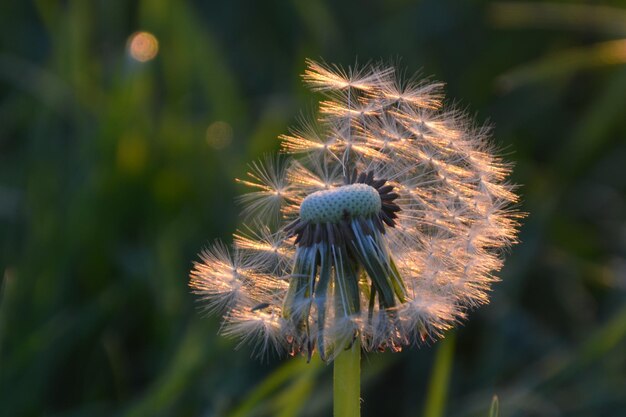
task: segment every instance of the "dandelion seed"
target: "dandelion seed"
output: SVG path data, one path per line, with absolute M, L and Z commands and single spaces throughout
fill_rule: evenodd
M 394 68 L 372 65 L 342 71 L 340 67 L 308 61 L 304 79 L 311 88 L 327 95 L 320 103 L 320 117 L 281 137 L 283 156 L 252 164 L 248 178 L 239 181 L 253 190 L 241 197 L 246 218 L 254 221 L 235 236 L 232 251 L 219 243 L 203 252 L 191 273 L 191 287 L 206 301 L 208 310 L 224 312 L 223 334 L 257 345 L 258 352 L 317 353 L 325 360 L 331 360 L 344 348 L 357 340 L 366 351 L 393 350 L 441 337 L 443 332 L 465 317 L 468 309 L 488 302 L 488 292 L 502 263 L 502 250 L 514 243 L 520 214 L 509 207 L 518 200 L 506 178 L 511 168 L 494 154 L 485 128 L 477 128 L 459 111 L 442 107 L 441 83 L 399 81 Z

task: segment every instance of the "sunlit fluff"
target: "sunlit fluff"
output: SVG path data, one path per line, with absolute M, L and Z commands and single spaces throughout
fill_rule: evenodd
M 303 79 L 313 90 L 324 93 L 317 120 L 303 122 L 301 127 L 282 137 L 281 155 L 251 164 L 247 179 L 238 180 L 253 190 L 241 197 L 247 224 L 235 237 L 231 249 L 220 243 L 203 251 L 191 274 L 190 286 L 206 303 L 207 310 L 223 314 L 223 334 L 256 344 L 260 352 L 317 353 L 328 361 L 358 338 L 365 350 L 399 350 L 404 346 L 434 340 L 464 316 L 468 309 L 488 302 L 488 292 L 502 263 L 502 253 L 515 239 L 518 214 L 510 208 L 517 199 L 506 179 L 510 167 L 495 156 L 488 140 L 488 129 L 474 126 L 462 112 L 442 107 L 442 84 L 399 79 L 393 66 L 369 65 L 345 71 L 338 67 L 309 61 Z

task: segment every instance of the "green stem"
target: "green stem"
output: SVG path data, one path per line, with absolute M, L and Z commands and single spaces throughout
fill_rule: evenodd
M 341 352 L 334 361 L 334 417 L 360 417 L 360 365 L 361 347 L 358 338 L 350 348 Z
M 430 379 L 423 417 L 443 417 L 450 381 L 454 358 L 455 333 L 449 332 L 444 339 L 438 342 L 438 349 L 436 354 Z

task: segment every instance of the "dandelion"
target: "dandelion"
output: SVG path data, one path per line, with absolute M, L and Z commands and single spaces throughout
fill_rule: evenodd
M 255 344 L 262 355 L 269 350 L 293 355 L 301 353 L 310 358 L 316 351 L 324 361 L 333 361 L 345 350 L 393 351 L 435 340 L 466 315 L 469 309 L 488 302 L 488 293 L 502 264 L 502 252 L 515 241 L 518 214 L 510 207 L 517 201 L 512 187 L 506 180 L 510 167 L 497 157 L 489 141 L 489 129 L 474 125 L 461 111 L 443 108 L 441 83 L 400 79 L 392 66 L 370 65 L 345 71 L 338 67 L 307 61 L 308 68 L 302 79 L 314 90 L 324 94 L 317 120 L 304 122 L 289 134 L 281 136 L 281 155 L 253 163 L 247 178 L 238 180 L 253 189 L 241 198 L 247 225 L 235 237 L 231 250 L 220 243 L 205 251 L 191 273 L 191 288 L 206 301 L 209 310 L 223 313 L 222 333 Z

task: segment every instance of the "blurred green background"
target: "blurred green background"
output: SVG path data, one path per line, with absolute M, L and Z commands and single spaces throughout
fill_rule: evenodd
M 217 336 L 219 320 L 201 317 L 187 287 L 187 274 L 199 248 L 217 238 L 227 239 L 240 220 L 234 197 L 243 192 L 232 179 L 245 173 L 247 162 L 278 147 L 277 135 L 285 133 L 301 111 L 311 113 L 317 98 L 300 84 L 306 56 L 345 65 L 381 58 L 447 82 L 446 94 L 480 120 L 495 124 L 494 135 L 506 158 L 516 163 L 512 181 L 521 184 L 522 210 L 529 213 L 521 232 L 522 243 L 511 251 L 490 305 L 470 314 L 470 320 L 439 344 L 394 354 L 368 354 L 363 363 L 363 416 L 486 416 L 496 394 L 501 416 L 625 416 L 626 410 L 626 4 L 622 2 L 500 2 L 439 0 L 407 1 L 234 1 L 8 0 L 0 5 L 0 416 L 330 416 L 332 367 L 296 359 L 250 359 L 251 349 Z

